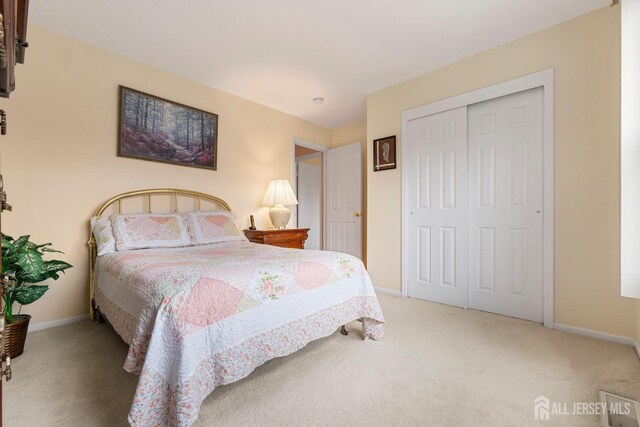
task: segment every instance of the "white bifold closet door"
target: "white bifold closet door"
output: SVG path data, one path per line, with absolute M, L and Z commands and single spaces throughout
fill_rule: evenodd
M 467 284 L 467 218 L 468 214 L 467 175 L 467 126 L 466 107 L 456 109 L 410 121 L 408 125 L 409 175 L 410 188 L 409 195 L 410 211 L 408 229 L 409 252 L 408 267 L 408 296 L 459 306 L 466 306 L 468 297 Z
M 538 88 L 412 120 L 408 124 L 408 219 L 407 288 L 409 296 L 462 307 L 468 307 L 539 322 L 543 321 L 542 240 L 542 195 L 543 89 Z
M 468 106 L 469 169 L 469 307 L 539 322 L 543 321 L 542 205 L 543 195 L 542 145 L 543 141 L 543 88 L 537 88 Z

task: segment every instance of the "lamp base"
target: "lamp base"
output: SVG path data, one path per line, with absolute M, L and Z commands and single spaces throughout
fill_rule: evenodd
M 269 210 L 269 217 L 275 229 L 285 229 L 291 217 L 291 213 L 290 209 L 281 204 L 277 204 Z

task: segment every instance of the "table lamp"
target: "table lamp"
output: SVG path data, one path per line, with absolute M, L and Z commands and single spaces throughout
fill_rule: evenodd
M 291 214 L 291 210 L 284 205 L 294 205 L 299 204 L 288 180 L 284 179 L 277 179 L 270 182 L 263 200 L 263 204 L 273 206 L 269 211 L 269 217 L 275 229 L 284 229 L 289 221 Z

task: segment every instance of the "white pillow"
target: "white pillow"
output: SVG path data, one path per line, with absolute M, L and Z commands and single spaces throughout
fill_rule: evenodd
M 102 217 L 91 217 L 91 226 L 93 234 L 97 247 L 97 256 L 101 256 L 109 253 L 116 252 L 115 238 L 113 234 L 111 220 L 107 217 L 100 216 Z
M 113 215 L 110 217 L 116 244 L 117 251 L 151 248 L 183 247 L 191 245 L 191 240 L 186 227 L 180 214 L 123 214 Z
M 236 223 L 236 217 L 232 212 L 226 211 L 199 211 L 197 212 L 188 212 L 182 214 L 185 221 L 188 226 L 192 241 L 199 245 L 231 241 L 241 241 L 246 239 L 239 229 Z

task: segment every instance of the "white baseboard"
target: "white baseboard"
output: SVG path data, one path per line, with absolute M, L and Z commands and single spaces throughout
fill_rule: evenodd
M 394 296 L 400 297 L 402 296 L 401 292 L 384 288 L 376 287 L 374 287 L 374 290 L 377 292 Z
M 638 349 L 636 341 L 632 338 L 611 334 L 592 330 L 573 326 L 555 323 L 554 325 L 554 329 L 565 332 L 567 332 L 600 339 L 618 343 L 622 344 L 629 345 Z
M 47 329 L 63 326 L 79 322 L 84 320 L 88 320 L 88 314 L 78 316 L 47 322 L 43 322 L 35 324 L 30 324 L 28 330 L 32 332 Z

